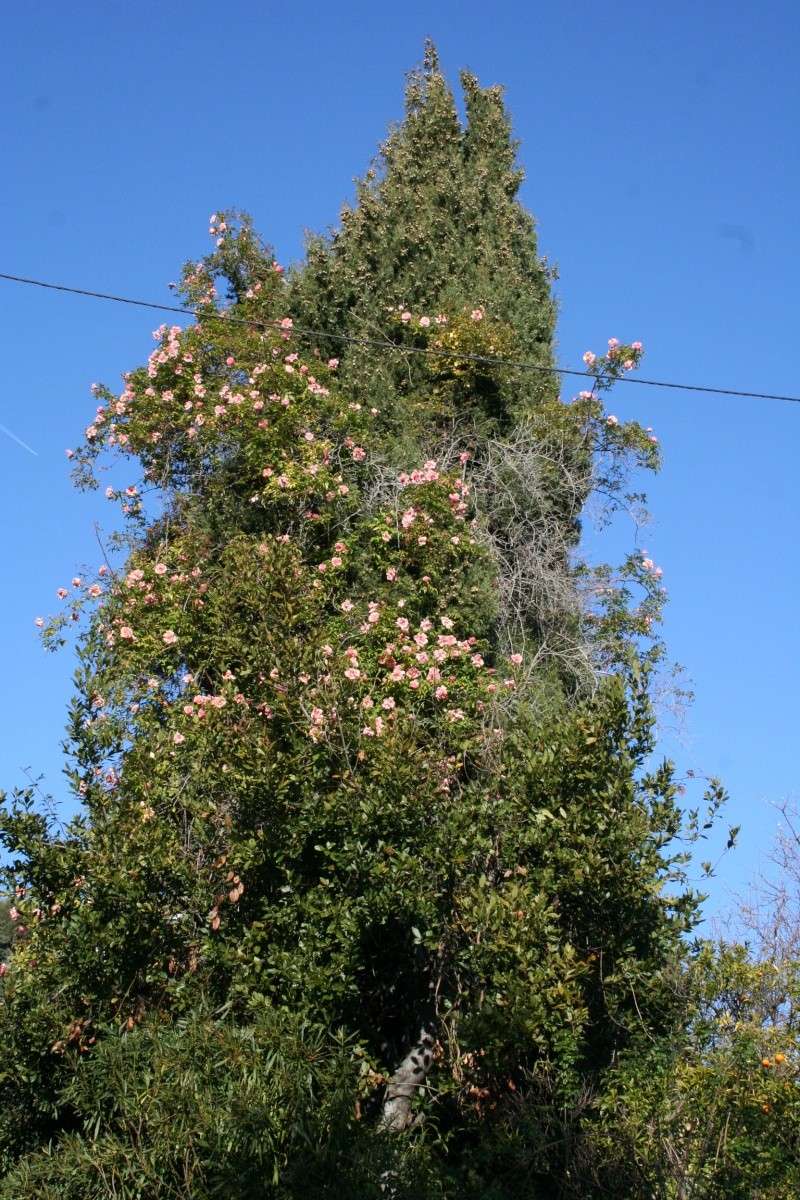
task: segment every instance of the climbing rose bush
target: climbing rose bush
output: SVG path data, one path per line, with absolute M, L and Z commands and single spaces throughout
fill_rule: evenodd
M 681 1026 L 683 937 L 698 917 L 675 838 L 702 829 L 701 803 L 684 831 L 673 766 L 656 762 L 650 684 L 663 652 L 656 633 L 664 589 L 654 560 L 637 552 L 616 569 L 582 562 L 577 548 L 584 503 L 601 494 L 611 511 L 635 502 L 629 474 L 659 464 L 653 432 L 606 411 L 603 391 L 640 361 L 641 345 L 615 343 L 591 364 L 592 388 L 564 402 L 547 370 L 533 377 L 522 364 L 551 364 L 552 305 L 530 222 L 515 198 L 519 181 L 500 95 L 467 79 L 468 127 L 462 130 L 433 56 L 409 88 L 409 120 L 331 243 L 316 241 L 298 271 L 285 273 L 245 217 L 217 211 L 209 221 L 213 252 L 186 265 L 175 293 L 194 312 L 190 322 L 160 326 L 144 363 L 125 374 L 121 390 L 98 385 L 82 443 L 69 453 L 78 486 L 101 489 L 121 522 L 98 569 L 56 586 L 60 612 L 39 622 L 50 648 L 77 632 L 75 692 L 69 714 L 66 773 L 78 814 L 64 826 L 31 788 L 4 800 L 0 820 L 14 924 L 0 1003 L 0 1195 L 105 1196 L 253 1195 L 363 1197 L 493 1196 L 569 1194 L 573 1134 L 588 1146 L 587 1124 L 613 1066 Z M 407 222 L 409 180 L 427 172 L 414 223 Z M 725 797 L 713 781 L 705 798 L 714 811 Z

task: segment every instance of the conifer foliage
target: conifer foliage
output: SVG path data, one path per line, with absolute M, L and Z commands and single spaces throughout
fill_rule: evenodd
M 330 236 L 310 239 L 305 267 L 293 283 L 293 304 L 304 323 L 330 333 L 343 331 L 364 335 L 385 333 L 387 304 L 400 303 L 418 313 L 457 313 L 483 304 L 494 319 L 512 330 L 516 357 L 551 368 L 555 308 L 549 289 L 551 273 L 538 255 L 534 221 L 517 200 L 523 174 L 516 162 L 516 149 L 500 88 L 481 89 L 473 75 L 463 72 L 461 79 L 466 120 L 462 126 L 452 93 L 440 71 L 435 49 L 428 45 L 423 68 L 408 79 L 405 121 L 392 131 L 365 179 L 358 184 L 355 205 L 343 208 L 340 227 Z M 527 408 L 540 397 L 557 395 L 557 380 L 550 374 L 528 374 L 514 383 L 506 380 L 502 396 L 504 409 L 519 404 Z M 351 355 L 348 366 L 362 388 L 378 390 L 385 381 L 373 354 Z M 385 368 L 394 379 L 408 371 L 408 365 L 395 359 Z
M 74 620 L 82 630 L 68 734 L 68 774 L 81 814 L 63 829 L 24 792 L 4 802 L 1 837 L 12 858 L 14 943 L 0 1002 L 0 1141 L 7 1197 L 351 1197 L 582 1195 L 570 1172 L 587 1102 L 620 1056 L 675 1029 L 681 939 L 697 912 L 669 846 L 681 827 L 671 766 L 655 767 L 648 679 L 661 650 L 651 639 L 662 597 L 655 565 L 635 554 L 617 571 L 580 567 L 573 553 L 582 507 L 595 489 L 622 502 L 629 468 L 658 465 L 653 436 L 606 413 L 599 394 L 640 359 L 641 345 L 616 343 L 592 363 L 596 387 L 563 403 L 554 375 L 505 364 L 551 366 L 554 307 L 531 221 L 516 199 L 521 178 L 500 93 L 464 76 L 466 122 L 462 124 L 431 47 L 408 87 L 408 109 L 333 235 L 311 240 L 306 261 L 287 277 L 244 217 L 212 215 L 213 253 L 184 269 L 180 292 L 199 315 L 191 325 L 158 328 L 148 361 L 125 375 L 123 392 L 97 388 L 97 411 L 75 456 L 78 483 L 93 487 L 106 455 L 130 465 L 132 484 L 108 493 L 128 522 L 118 553 L 91 578 L 74 580 L 63 613 L 44 628 L 51 645 Z

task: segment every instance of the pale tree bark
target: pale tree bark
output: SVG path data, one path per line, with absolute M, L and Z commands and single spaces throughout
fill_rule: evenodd
M 423 1027 L 418 1038 L 387 1083 L 383 1106 L 381 1123 L 386 1130 L 399 1133 L 413 1125 L 412 1102 L 418 1088 L 423 1085 L 433 1062 L 434 1037 L 429 1030 Z

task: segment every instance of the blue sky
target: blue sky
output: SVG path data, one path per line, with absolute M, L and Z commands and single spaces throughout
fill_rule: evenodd
M 391 121 L 401 116 L 404 73 L 421 57 L 423 38 L 433 36 L 451 79 L 466 65 L 486 83 L 504 83 L 527 176 L 522 199 L 538 218 L 541 251 L 559 265 L 559 359 L 567 367 L 611 336 L 645 341 L 644 376 L 799 395 L 796 354 L 800 97 L 796 64 L 800 8 L 791 0 L 732 6 L 728 2 L 653 4 L 475 2 L 388 5 L 344 0 L 337 6 L 196 0 L 190 5 L 40 2 L 4 13 L 1 96 L 0 270 L 162 301 L 183 260 L 206 252 L 208 213 L 222 206 L 247 208 L 284 263 L 301 256 L 303 230 L 330 226 Z M 638 539 L 664 569 L 670 600 L 665 630 L 671 654 L 688 669 L 697 697 L 679 735 L 666 728 L 663 745 L 683 766 L 721 775 L 732 795 L 728 818 L 744 825 L 741 848 L 722 862 L 709 907 L 717 912 L 759 867 L 775 828 L 773 802 L 797 794 L 798 565 L 800 406 L 625 386 L 611 395 L 612 411 L 655 427 L 665 450 L 664 472 L 649 487 L 654 522 Z M 32 619 L 56 608 L 55 589 L 82 567 L 100 562 L 93 522 L 112 519 L 101 496 L 72 491 L 63 449 L 75 443 L 92 410 L 91 381 L 111 382 L 146 356 L 159 315 L 0 283 L 0 421 L 37 451 L 36 457 L 0 433 L 0 635 L 4 684 L 0 698 L 0 784 L 8 788 L 42 772 L 55 795 L 62 794 L 60 745 L 73 663 L 68 652 L 47 657 L 38 645 Z M 606 535 L 603 554 L 621 556 L 636 532 L 623 524 Z

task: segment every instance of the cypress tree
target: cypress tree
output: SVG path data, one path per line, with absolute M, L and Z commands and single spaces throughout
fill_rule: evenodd
M 441 73 L 435 48 L 428 43 L 422 68 L 408 77 L 405 121 L 391 132 L 366 177 L 357 185 L 356 204 L 343 207 L 340 226 L 331 236 L 310 238 L 305 265 L 293 283 L 292 303 L 302 322 L 331 334 L 393 336 L 387 310 L 395 305 L 421 312 L 455 312 L 484 305 L 494 318 L 513 329 L 515 349 L 521 359 L 552 368 L 555 307 L 549 290 L 550 273 L 538 254 L 534 223 L 517 198 L 523 175 L 516 162 L 516 149 L 499 87 L 482 89 L 470 73 L 461 73 L 466 121 L 462 127 L 452 93 Z M 527 409 L 558 391 L 553 375 L 529 372 L 504 389 L 504 403 Z M 359 388 L 377 388 L 375 355 L 350 349 L 343 356 L 343 365 L 350 363 Z M 407 376 L 408 366 L 395 363 L 394 380 Z

